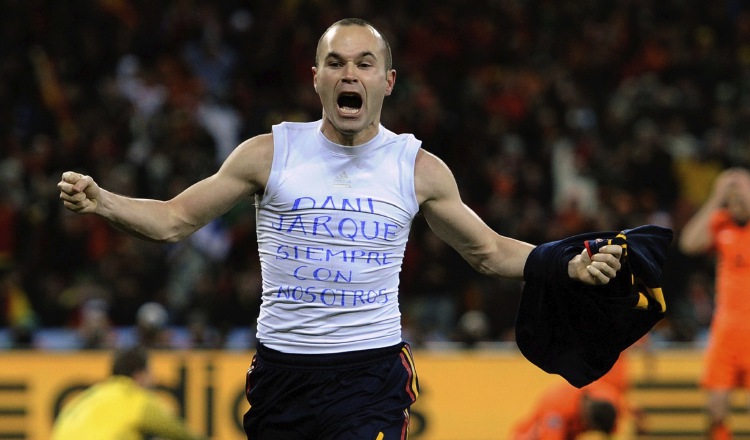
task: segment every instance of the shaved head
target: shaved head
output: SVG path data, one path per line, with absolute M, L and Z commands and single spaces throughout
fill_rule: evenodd
M 371 24 L 365 20 L 357 18 L 345 18 L 334 23 L 323 33 L 319 39 L 316 50 L 314 65 L 318 67 L 320 59 L 320 52 L 323 40 L 330 30 L 338 26 L 359 26 L 368 28 L 382 41 L 385 56 L 384 63 L 386 71 L 391 70 L 392 68 L 392 54 L 390 45 L 386 38 Z

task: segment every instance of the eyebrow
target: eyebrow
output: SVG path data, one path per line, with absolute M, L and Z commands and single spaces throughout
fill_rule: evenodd
M 377 60 L 378 58 L 373 52 L 369 51 L 364 51 L 359 54 L 358 58 L 360 59 L 369 56 L 376 59 Z M 329 58 L 343 59 L 344 57 L 338 53 L 333 51 L 328 53 L 325 57 L 326 59 Z

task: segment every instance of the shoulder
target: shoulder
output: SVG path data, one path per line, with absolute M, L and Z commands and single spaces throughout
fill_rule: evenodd
M 444 161 L 437 156 L 421 148 L 417 154 L 415 162 L 415 190 L 420 206 L 423 202 L 435 199 L 440 198 L 457 191 L 455 179 L 451 171 Z
M 268 156 L 272 157 L 273 153 L 273 134 L 267 133 L 252 137 L 240 143 L 233 153 L 230 156 L 234 155 L 244 157 L 251 157 L 255 159 L 262 158 Z
M 230 154 L 221 167 L 218 174 L 229 177 L 233 177 L 250 183 L 256 186 L 265 186 L 272 166 L 274 148 L 273 135 L 269 133 L 255 136 L 244 141 L 237 146 L 234 151 Z
M 422 141 L 416 137 L 413 133 L 406 132 L 402 133 L 397 133 L 389 129 L 382 125 L 380 125 L 380 133 L 382 137 L 382 144 L 399 143 L 407 148 L 411 153 L 409 154 L 415 154 L 418 152 L 425 152 L 422 148 Z
M 282 138 L 282 142 L 289 139 L 295 139 L 301 136 L 308 136 L 320 130 L 321 120 L 308 122 L 296 122 L 284 121 L 272 126 L 271 132 L 278 140 Z
M 238 146 L 228 157 L 225 165 L 237 165 L 248 170 L 270 168 L 273 157 L 274 146 L 273 135 L 269 133 L 253 137 L 242 142 Z
M 272 126 L 272 132 L 280 129 L 284 129 L 296 131 L 313 130 L 319 130 L 319 127 L 322 121 L 320 119 L 315 121 L 300 122 L 288 121 L 284 121 L 279 123 Z
M 450 171 L 444 161 L 434 154 L 430 152 L 423 149 L 420 149 L 417 154 L 415 166 L 417 168 L 417 172 L 444 171 Z

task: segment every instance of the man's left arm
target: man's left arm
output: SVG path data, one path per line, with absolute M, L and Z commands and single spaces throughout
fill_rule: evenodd
M 420 149 L 415 166 L 415 188 L 421 211 L 432 230 L 443 240 L 456 250 L 474 269 L 483 274 L 497 278 L 523 279 L 524 267 L 530 252 L 534 249 L 534 245 L 498 234 L 494 231 L 473 211 L 463 203 L 454 177 L 445 163 L 430 153 Z M 616 275 L 620 267 L 619 259 L 623 249 L 619 246 L 603 246 L 598 253 L 590 257 L 585 250 L 568 262 L 568 275 L 573 279 L 589 284 L 605 284 Z

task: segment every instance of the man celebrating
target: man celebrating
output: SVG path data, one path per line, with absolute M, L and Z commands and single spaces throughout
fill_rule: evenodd
M 409 409 L 418 396 L 417 378 L 409 346 L 402 340 L 398 296 L 399 276 L 411 223 L 420 211 L 434 232 L 480 273 L 497 278 L 522 279 L 527 258 L 535 246 L 497 234 L 462 202 L 454 177 L 444 162 L 421 147 L 421 142 L 410 134 L 395 134 L 380 124 L 383 101 L 392 92 L 396 79 L 389 42 L 371 24 L 359 19 L 345 19 L 331 25 L 320 38 L 312 71 L 313 85 L 322 102 L 322 118 L 315 122 L 278 124 L 270 132 L 242 142 L 215 173 L 167 201 L 130 198 L 103 190 L 91 177 L 65 171 L 59 186 L 65 207 L 75 212 L 98 214 L 120 230 L 148 240 L 168 242 L 182 240 L 247 197 L 256 197 L 257 231 L 263 278 L 262 304 L 258 321 L 258 348 L 247 376 L 247 398 L 251 406 L 243 421 L 249 440 L 301 439 L 405 439 L 408 431 Z M 591 285 L 606 285 L 620 270 L 621 246 L 605 246 L 591 258 L 585 250 L 564 264 L 571 279 Z

